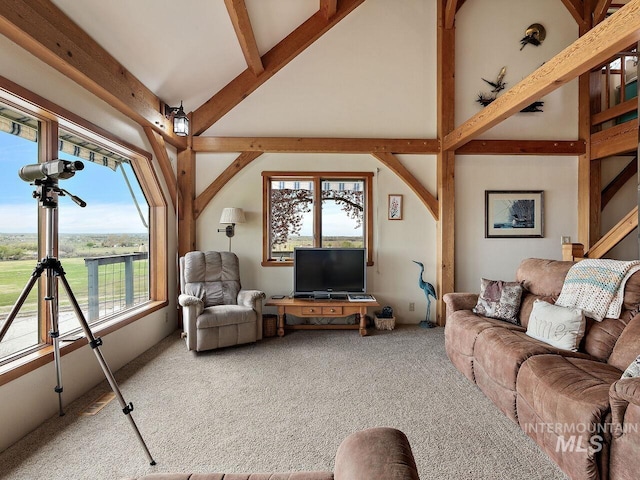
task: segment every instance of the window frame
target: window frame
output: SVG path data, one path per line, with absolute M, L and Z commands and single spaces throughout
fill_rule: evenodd
M 263 245 L 262 266 L 293 266 L 293 259 L 279 260 L 270 257 L 270 248 L 271 184 L 272 180 L 289 179 L 314 182 L 314 195 L 319 195 L 322 180 L 360 180 L 364 182 L 365 194 L 364 236 L 367 255 L 367 266 L 373 266 L 374 250 L 374 233 L 373 182 L 374 172 L 346 172 L 324 171 L 320 172 L 298 171 L 263 171 Z M 314 233 L 313 238 L 314 246 L 318 247 L 320 240 L 319 236 L 321 217 L 320 213 L 321 202 L 314 201 Z
M 40 120 L 38 155 L 38 163 L 58 158 L 58 143 L 59 129 L 77 133 L 93 142 L 128 158 L 149 206 L 150 243 L 149 248 L 149 300 L 93 326 L 91 331 L 95 336 L 106 335 L 167 306 L 169 295 L 168 268 L 168 205 L 152 163 L 152 154 L 121 139 L 100 127 L 40 96 L 0 76 L 0 101 L 10 107 Z M 48 309 L 42 307 L 44 300 L 41 294 L 38 319 L 41 343 L 7 361 L 0 362 L 0 386 L 53 361 L 53 346 L 47 334 L 51 324 Z M 60 352 L 63 356 L 87 344 L 87 339 L 83 336 L 75 340 L 61 343 Z M 44 216 L 39 208 L 38 213 L 38 227 L 39 259 L 44 256 Z M 53 248 L 54 255 L 58 255 L 58 239 L 55 231 Z M 40 289 L 44 288 L 43 283 L 46 279 L 42 276 L 40 280 Z M 64 291 L 59 284 L 59 293 Z

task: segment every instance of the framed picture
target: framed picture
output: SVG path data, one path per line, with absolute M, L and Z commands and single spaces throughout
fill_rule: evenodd
M 485 191 L 485 238 L 543 238 L 543 217 L 544 213 L 543 196 L 543 191 Z
M 388 194 L 388 220 L 402 220 L 402 208 L 403 196 L 400 194 Z

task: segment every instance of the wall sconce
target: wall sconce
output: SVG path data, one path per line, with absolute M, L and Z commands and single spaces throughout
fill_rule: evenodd
M 189 136 L 189 120 L 183 108 L 182 101 L 181 102 L 180 107 L 171 107 L 165 104 L 165 117 L 169 119 L 169 118 L 173 117 L 173 130 L 176 135 L 181 136 Z
M 224 232 L 229 239 L 229 251 L 231 251 L 231 237 L 233 237 L 235 233 L 235 223 L 245 223 L 246 221 L 245 214 L 242 208 L 231 207 L 229 208 L 224 208 L 221 215 L 220 222 L 218 223 L 224 224 L 228 224 L 226 228 L 222 229 L 218 229 L 218 232 Z

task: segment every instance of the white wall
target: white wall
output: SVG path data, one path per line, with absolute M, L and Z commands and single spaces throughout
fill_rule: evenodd
M 524 258 L 532 257 L 562 259 L 560 236 L 570 236 L 575 239 L 577 234 L 577 159 L 570 157 L 520 157 L 502 156 L 496 157 L 458 156 L 456 162 L 456 217 L 455 221 L 456 241 L 456 290 L 478 292 L 481 277 L 490 279 L 512 281 L 519 263 Z M 485 215 L 484 204 L 485 190 L 544 190 L 544 238 L 485 238 Z
M 123 139 L 146 150 L 152 151 L 141 128 L 124 116 L 71 81 L 10 42 L 0 35 L 0 75 L 81 116 Z M 58 411 L 58 400 L 54 390 L 56 379 L 54 368 L 51 363 L 0 387 L 0 451 L 5 449 Z M 170 294 L 169 306 L 104 337 L 103 354 L 110 367 L 114 371 L 133 359 L 175 330 L 177 324 L 174 294 Z M 63 400 L 66 405 L 105 378 L 91 348 L 86 346 L 62 358 Z M 175 232 L 175 217 L 169 207 L 168 232 Z M 169 262 L 169 285 L 175 284 L 175 266 Z M 169 252 L 175 252 L 176 246 L 175 238 L 169 236 Z M 161 182 L 166 198 L 170 199 L 165 184 Z M 126 400 L 136 402 L 122 391 Z

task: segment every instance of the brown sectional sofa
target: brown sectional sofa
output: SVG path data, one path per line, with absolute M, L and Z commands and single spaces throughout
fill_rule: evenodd
M 283 473 L 259 473 L 237 474 L 213 473 L 195 474 L 163 473 L 151 474 L 140 477 L 130 477 L 123 480 L 376 480 L 419 480 L 417 469 L 409 442 L 404 433 L 396 429 L 387 427 L 378 427 L 364 430 L 354 433 L 345 438 L 338 448 L 335 458 L 334 472 L 322 471 L 314 471 Z
M 450 293 L 443 297 L 447 310 L 445 333 L 446 351 L 452 363 L 488 397 L 504 413 L 515 422 L 574 480 L 640 479 L 640 378 L 621 378 L 622 373 L 640 353 L 640 271 L 633 274 L 627 281 L 624 292 L 624 303 L 620 317 L 597 322 L 588 318 L 584 337 L 577 352 L 559 349 L 525 334 L 534 301 L 539 298 L 553 304 L 561 292 L 564 279 L 573 262 L 538 259 L 524 259 L 516 272 L 516 279 L 524 288 L 518 317 L 520 325 L 481 316 L 472 312 L 479 295 L 468 293 Z

